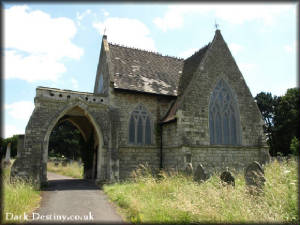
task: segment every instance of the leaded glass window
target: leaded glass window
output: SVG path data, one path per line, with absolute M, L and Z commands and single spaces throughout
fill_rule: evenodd
M 142 145 L 143 144 L 147 144 L 147 145 L 151 144 L 151 135 L 152 131 L 151 126 L 151 120 L 149 115 L 146 109 L 142 106 L 137 106 L 139 107 L 135 108 L 131 114 L 129 124 L 129 143 L 134 144 Z
M 228 84 L 222 79 L 217 83 L 217 84 L 210 98 L 209 113 L 210 142 L 211 144 L 230 145 L 238 145 L 241 143 L 240 139 L 239 118 L 239 114 L 237 108 L 237 103 Z

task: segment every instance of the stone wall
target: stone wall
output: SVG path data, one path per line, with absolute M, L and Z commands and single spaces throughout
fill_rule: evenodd
M 160 146 L 160 136 L 159 127 L 158 123 L 161 119 L 167 112 L 169 109 L 171 100 L 175 97 L 170 97 L 166 96 L 166 97 L 154 95 L 149 95 L 141 93 L 128 92 L 122 91 L 114 91 L 110 97 L 111 103 L 114 107 L 118 109 L 119 113 L 120 119 L 121 124 L 119 132 L 119 143 L 120 147 L 131 147 L 129 146 L 136 147 L 129 144 L 129 124 L 131 113 L 137 106 L 141 105 L 145 107 L 150 115 L 152 124 L 152 142 L 151 146 L 156 147 Z
M 206 146 L 192 146 L 187 147 L 183 146 L 184 147 L 177 147 L 169 148 L 167 147 L 163 149 L 164 163 L 164 169 L 175 169 L 183 170 L 190 159 L 192 164 L 194 168 L 200 163 L 211 173 L 224 170 L 227 168 L 225 167 L 233 168 L 237 170 L 242 170 L 247 167 L 248 164 L 254 161 L 257 161 L 263 164 L 267 163 L 264 159 L 263 155 L 268 152 L 268 149 L 253 147 L 245 147 L 241 146 L 237 147 L 226 147 L 222 146 L 218 147 Z
M 240 118 L 241 140 L 242 146 L 251 146 L 266 145 L 262 127 L 264 123 L 260 112 L 241 73 L 238 68 L 228 48 L 219 31 L 217 31 L 214 39 L 205 56 L 194 75 L 191 81 L 182 95 L 178 97 L 179 105 L 179 109 L 177 113 L 179 123 L 181 124 L 183 132 L 183 145 L 210 145 L 209 128 L 209 123 L 208 119 L 209 113 L 209 100 L 217 82 L 221 79 L 225 80 L 229 85 L 236 96 Z
M 39 185 L 46 180 L 46 164 L 45 159 L 47 159 L 48 151 L 48 143 L 50 134 L 52 130 L 57 123 L 59 119 L 63 117 L 67 112 L 75 107 L 78 107 L 83 110 L 84 114 L 93 125 L 99 136 L 100 145 L 103 157 L 103 165 L 101 165 L 103 173 L 101 176 L 102 179 L 110 179 L 110 177 L 105 177 L 103 175 L 110 176 L 110 171 L 111 161 L 106 151 L 117 151 L 118 146 L 113 142 L 110 141 L 112 132 L 116 137 L 118 133 L 118 116 L 113 120 L 110 119 L 110 115 L 112 114 L 113 108 L 108 106 L 106 98 L 102 96 L 94 96 L 92 93 L 78 92 L 48 88 L 39 87 L 34 100 L 35 104 L 34 110 L 26 127 L 23 151 L 19 151 L 19 156 L 13 165 L 12 172 L 12 177 L 17 176 L 27 179 L 29 178 L 34 180 Z
M 140 164 L 146 165 L 146 164 L 152 168 L 157 170 L 159 167 L 160 157 L 159 159 L 160 150 L 159 148 L 155 146 L 143 147 L 135 147 L 131 146 L 133 147 L 122 147 L 119 149 L 120 165 L 120 169 L 119 173 L 120 175 L 120 179 L 124 179 L 129 178 L 131 174 L 138 166 Z

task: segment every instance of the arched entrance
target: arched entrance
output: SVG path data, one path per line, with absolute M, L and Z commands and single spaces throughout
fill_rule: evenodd
M 86 143 L 87 149 L 91 149 L 91 162 L 86 162 L 85 177 L 102 181 L 111 181 L 118 180 L 119 175 L 118 158 L 118 143 L 119 119 L 118 112 L 113 107 L 109 107 L 108 100 L 105 96 L 84 92 L 78 92 L 49 88 L 39 87 L 36 89 L 35 106 L 34 110 L 26 127 L 24 139 L 22 143 L 18 145 L 18 156 L 13 165 L 11 171 L 11 178 L 31 179 L 39 188 L 47 179 L 47 168 L 49 140 L 51 132 L 56 125 L 65 121 L 71 122 L 81 133 Z
M 85 156 L 87 156 L 83 158 L 84 170 L 84 178 L 91 179 L 100 179 L 101 175 L 101 164 L 103 156 L 103 137 L 100 129 L 88 111 L 78 105 L 67 107 L 59 116 L 51 121 L 49 125 L 43 141 L 42 166 L 42 183 L 47 181 L 47 167 L 50 135 L 52 131 L 56 125 L 67 121 L 71 122 L 80 132 L 85 142 L 84 146 Z

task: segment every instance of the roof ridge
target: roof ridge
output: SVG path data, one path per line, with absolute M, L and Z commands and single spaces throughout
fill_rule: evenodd
M 125 48 L 141 51 L 152 54 L 164 57 L 167 57 L 175 59 L 175 60 L 184 61 L 184 59 L 179 57 L 174 56 L 164 55 L 158 52 L 156 52 L 149 50 L 133 47 L 126 46 L 121 44 L 119 44 L 108 42 L 109 45 L 112 45 Z
M 185 61 L 189 59 L 198 54 L 198 53 L 202 51 L 206 48 L 212 43 L 210 41 L 209 43 L 205 45 L 201 48 L 193 53 L 192 55 L 185 59 Z

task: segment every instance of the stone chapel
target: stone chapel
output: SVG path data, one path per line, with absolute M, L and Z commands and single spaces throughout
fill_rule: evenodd
M 69 120 L 78 128 L 87 142 L 91 141 L 93 162 L 90 166 L 89 177 L 96 180 L 112 182 L 128 178 L 133 170 L 140 164 L 147 164 L 155 169 L 183 169 L 189 162 L 195 167 L 199 162 L 210 172 L 223 169 L 227 167 L 241 170 L 254 160 L 264 164 L 268 153 L 268 149 L 263 131 L 263 122 L 261 114 L 241 73 L 228 47 L 221 34 L 220 30 L 216 30 L 212 41 L 185 60 L 139 49 L 131 48 L 109 43 L 106 36 L 103 36 L 93 93 L 79 92 L 42 87 L 36 87 L 35 108 L 28 123 L 24 136 L 20 136 L 19 140 L 18 157 L 13 166 L 12 176 L 31 177 L 39 184 L 47 181 L 47 164 L 49 136 L 54 126 L 62 121 Z

